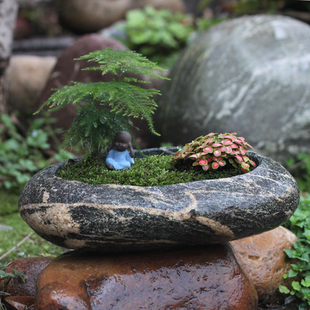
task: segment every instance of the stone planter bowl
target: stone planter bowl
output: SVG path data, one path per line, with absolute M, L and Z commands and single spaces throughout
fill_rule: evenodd
M 148 187 L 113 185 L 92 185 L 77 181 L 64 180 L 56 176 L 57 171 L 62 164 L 52 165 L 39 172 L 27 183 L 20 196 L 19 209 L 21 216 L 38 235 L 55 244 L 67 248 L 100 251 L 120 251 L 148 249 L 181 245 L 200 245 L 225 242 L 261 233 L 279 226 L 293 214 L 299 203 L 299 190 L 295 180 L 285 168 L 271 159 L 249 152 L 249 156 L 257 163 L 257 168 L 249 173 L 229 178 L 191 182 L 171 185 Z M 144 154 L 172 154 L 176 152 L 176 147 L 143 150 Z

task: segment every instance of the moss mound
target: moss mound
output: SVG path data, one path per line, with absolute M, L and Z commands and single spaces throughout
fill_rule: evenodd
M 89 157 L 78 162 L 72 161 L 65 164 L 58 170 L 57 175 L 63 179 L 80 181 L 92 184 L 113 184 L 124 185 L 147 186 L 157 186 L 197 181 L 207 179 L 215 179 L 229 177 L 242 174 L 238 169 L 230 167 L 220 171 L 209 171 L 205 172 L 199 167 L 176 167 L 171 163 L 172 155 L 151 155 L 141 159 L 136 157 L 135 163 L 130 169 L 116 170 L 112 171 L 107 169 L 105 162 L 105 158 L 98 158 Z

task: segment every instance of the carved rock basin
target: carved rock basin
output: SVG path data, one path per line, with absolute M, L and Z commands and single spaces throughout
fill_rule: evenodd
M 36 233 L 52 243 L 68 248 L 101 251 L 118 251 L 137 250 L 186 245 L 208 244 L 225 242 L 261 233 L 279 226 L 293 214 L 299 203 L 299 190 L 295 180 L 284 167 L 271 159 L 250 152 L 249 155 L 259 166 L 249 173 L 234 177 L 162 186 L 148 187 L 109 185 L 92 185 L 77 181 L 70 181 L 59 178 L 55 175 L 61 164 L 52 165 L 39 172 L 27 183 L 20 196 L 19 209 L 21 216 Z M 144 154 L 173 154 L 177 148 L 144 149 Z

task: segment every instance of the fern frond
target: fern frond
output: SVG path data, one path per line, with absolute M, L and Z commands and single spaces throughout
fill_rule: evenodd
M 131 77 L 124 77 L 122 80 L 122 82 L 133 83 L 151 83 L 150 81 L 142 80 L 138 80 L 137 78 Z
M 54 111 L 63 107 L 71 103 L 75 104 L 79 106 L 83 106 L 87 103 L 93 100 L 95 94 L 99 101 L 103 102 L 108 99 L 109 96 L 103 91 L 102 86 L 105 83 L 101 83 L 98 86 L 97 83 L 91 83 L 87 84 L 83 83 L 74 83 L 74 85 L 68 86 L 64 86 L 63 88 L 59 89 L 54 93 L 51 96 L 39 109 L 36 113 L 40 112 L 44 108 L 42 107 L 48 106 L 51 111 Z
M 111 96 L 110 96 L 108 104 L 114 112 L 119 113 L 126 117 L 140 118 L 146 120 L 152 133 L 158 135 L 154 129 L 151 115 L 153 114 L 157 107 L 157 105 L 153 98 L 155 95 L 159 95 L 160 91 L 156 89 L 144 89 L 130 84 L 118 82 L 108 82 L 109 86 Z
M 128 126 L 131 124 L 129 118 L 138 118 L 146 120 L 152 133 L 157 134 L 153 125 L 152 116 L 157 106 L 154 100 L 154 96 L 160 94 L 160 91 L 156 89 L 146 89 L 129 83 L 147 83 L 147 81 L 141 80 L 137 77 L 129 77 L 124 73 L 129 72 L 137 73 L 164 79 L 169 79 L 157 74 L 152 70 L 160 71 L 164 70 L 143 56 L 132 51 L 128 50 L 113 50 L 109 48 L 104 50 L 93 52 L 77 59 L 80 60 L 84 59 L 99 63 L 99 67 L 91 67 L 86 70 L 102 70 L 102 74 L 109 73 L 115 74 L 118 78 L 110 82 L 84 83 L 75 83 L 71 86 L 65 86 L 54 93 L 51 96 L 40 108 L 37 113 L 47 106 L 52 111 L 59 109 L 67 105 L 72 103 L 78 106 L 78 111 L 73 123 L 65 136 L 65 145 L 70 146 L 82 142 L 83 147 L 92 153 L 97 153 L 105 149 L 113 139 L 116 132 L 123 130 L 128 130 Z
M 110 48 L 106 48 L 108 49 L 92 52 L 74 60 L 85 60 L 97 62 L 100 65 L 96 67 L 89 67 L 82 70 L 101 70 L 103 75 L 109 72 L 114 74 L 120 76 L 124 73 L 128 72 L 132 72 L 137 74 L 141 74 L 158 78 L 163 79 L 169 79 L 167 78 L 155 73 L 154 71 L 166 71 L 162 68 L 142 55 L 130 50 L 114 50 Z
M 156 102 L 151 98 L 155 95 L 160 94 L 160 91 L 156 89 L 146 89 L 123 82 L 111 81 L 113 82 L 101 82 L 85 84 L 83 83 L 77 83 L 71 86 L 66 86 L 54 93 L 45 104 L 48 105 L 51 111 L 68 104 L 72 103 L 82 107 L 88 103 L 95 102 L 102 106 L 110 106 L 112 111 L 122 114 L 125 117 L 131 117 L 145 119 L 147 121 L 151 131 L 156 135 L 150 115 L 153 114 L 157 106 Z

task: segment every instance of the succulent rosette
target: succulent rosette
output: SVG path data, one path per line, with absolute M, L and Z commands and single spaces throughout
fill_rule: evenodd
M 249 158 L 247 148 L 252 146 L 248 143 L 247 143 L 243 137 L 237 137 L 235 132 L 231 133 L 220 133 L 222 134 L 210 133 L 205 136 L 200 136 L 193 141 L 187 144 L 179 151 L 175 153 L 172 162 L 185 161 L 191 160 L 193 166 L 201 166 L 204 171 L 213 170 L 217 170 L 218 168 L 226 166 L 228 163 L 245 173 L 249 172 L 251 169 L 256 167 L 255 162 Z

